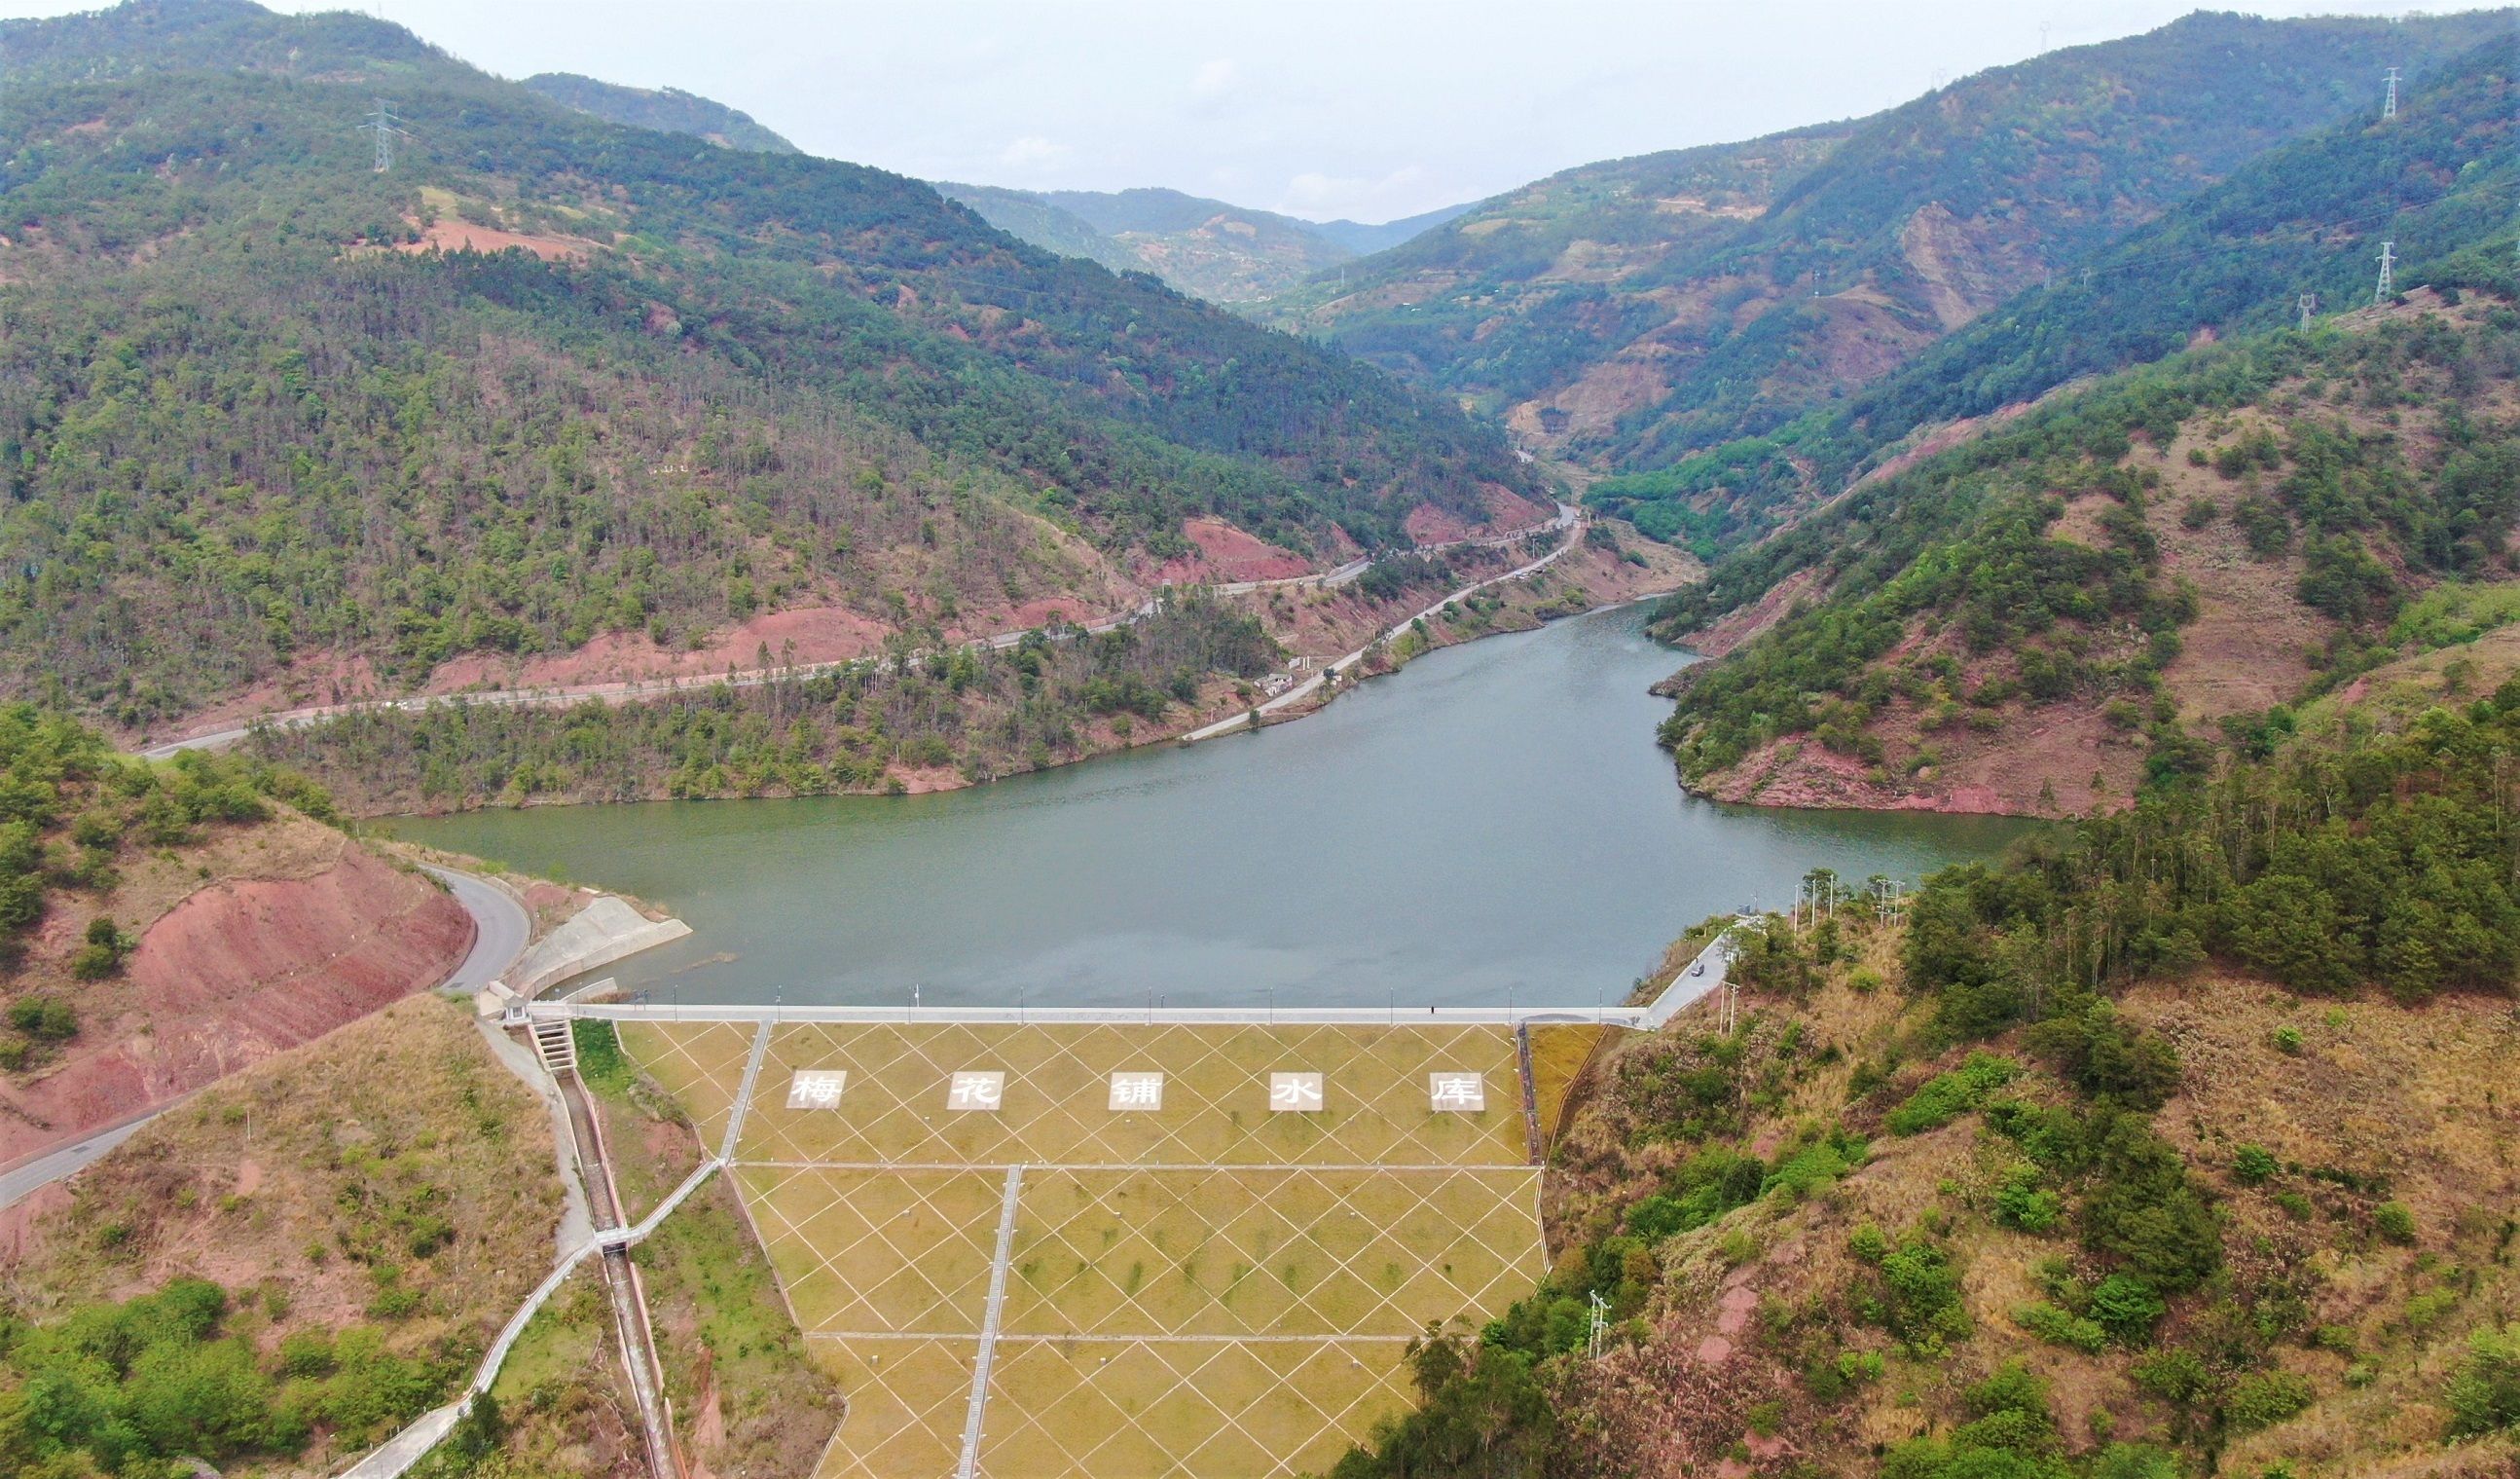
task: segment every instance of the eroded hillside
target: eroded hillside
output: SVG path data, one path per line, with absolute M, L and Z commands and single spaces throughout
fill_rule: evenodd
M 0 548 L 23 578 L 0 592 L 0 625 L 19 689 L 58 681 L 68 700 L 134 731 L 293 687 L 356 694 L 472 683 L 495 666 L 528 682 L 718 670 L 762 653 L 842 659 L 955 630 L 1020 630 L 1048 611 L 1123 612 L 1198 548 L 1185 525 L 1203 519 L 1326 569 L 1359 546 L 1398 545 L 1420 508 L 1479 524 L 1497 496 L 1547 502 L 1540 480 L 1493 433 L 1368 369 L 1163 290 L 1020 245 L 911 179 L 801 156 L 738 152 L 575 114 L 361 17 L 281 18 L 239 0 L 135 4 L 92 16 L 8 25 L 0 175 L 0 293 L 9 320 L 0 413 L 9 498 Z M 389 79 L 403 131 L 389 170 L 354 127 Z
M 1551 1160 L 1552 1272 L 1503 1320 L 1420 1347 L 1421 1410 L 1333 1471 L 1341 1479 L 1435 1472 L 1557 1476 L 1872 1475 L 1896 1479 L 2170 1479 L 2192 1474 L 2506 1476 L 2520 1459 L 2519 1110 L 2508 1091 L 2520 914 L 2507 858 L 2520 825 L 2503 761 L 2520 724 L 2520 686 L 2427 714 L 2405 734 L 2300 747 L 2201 790 L 2061 830 L 2001 864 L 1948 868 L 1912 893 L 1814 875 L 1825 908 L 1732 929 L 1733 1006 L 1709 999 L 1658 1034 L 1629 1036 L 1592 1068 Z M 1675 949 L 1677 963 L 1735 921 L 1719 919 Z
M 2140 787 L 2210 773 L 2225 752 L 2263 755 L 2294 727 L 2294 707 L 2423 643 L 2424 628 L 2398 624 L 2401 612 L 2439 588 L 2491 589 L 2513 577 L 2505 532 L 2520 484 L 2520 370 L 2508 299 L 2452 292 L 2345 316 L 2322 330 L 2202 349 L 2049 403 L 1981 439 L 1869 485 L 1675 604 L 1675 633 L 1761 600 L 1770 629 L 1679 679 L 1680 707 L 1663 732 L 1691 784 L 1724 799 L 1782 805 L 1888 807 L 2055 814 L 2126 805 Z

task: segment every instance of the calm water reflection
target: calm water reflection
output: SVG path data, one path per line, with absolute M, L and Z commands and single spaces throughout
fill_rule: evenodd
M 697 934 L 611 971 L 663 999 L 902 1002 L 917 984 L 929 1002 L 1135 1003 L 1155 993 L 1175 1004 L 1284 1002 L 1440 1004 L 1617 999 L 1687 924 L 1747 901 L 1782 905 L 1808 866 L 1912 878 L 1946 861 L 1997 852 L 2026 825 L 2001 819 L 1765 811 L 1700 803 L 1683 795 L 1651 732 L 1670 706 L 1644 691 L 1681 662 L 1642 636 L 1642 608 L 1626 608 L 1436 653 L 1299 722 L 1184 750 L 1164 747 L 942 796 L 558 808 L 398 822 L 400 834 L 538 872 L 624 890 L 673 907 Z

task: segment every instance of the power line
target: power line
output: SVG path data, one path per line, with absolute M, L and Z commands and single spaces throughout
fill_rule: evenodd
M 390 170 L 394 161 L 393 142 L 396 137 L 409 138 L 415 137 L 402 127 L 388 101 L 379 99 L 368 121 L 360 126 L 360 131 L 373 133 L 375 142 L 375 172 L 383 173 Z
M 2386 220 L 2520 186 L 2520 176 L 2489 181 L 2428 200 L 2358 215 L 2298 224 L 2309 230 L 2333 230 Z M 2249 245 L 2227 243 L 2181 252 L 2152 254 L 2081 268 L 2086 282 L 2098 275 L 2139 270 L 2160 264 L 2206 259 L 2213 256 L 2240 254 L 2253 250 Z

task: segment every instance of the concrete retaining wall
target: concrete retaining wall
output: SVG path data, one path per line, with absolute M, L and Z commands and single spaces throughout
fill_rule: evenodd
M 652 922 L 616 896 L 604 895 L 533 945 L 509 972 L 504 984 L 518 995 L 530 998 L 548 985 L 613 963 L 625 957 L 690 934 L 690 927 L 676 918 Z

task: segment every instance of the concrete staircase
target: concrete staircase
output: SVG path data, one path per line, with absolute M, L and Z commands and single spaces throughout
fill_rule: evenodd
M 530 1028 L 535 1048 L 544 1065 L 556 1078 L 574 1070 L 577 1065 L 577 1053 L 570 1020 L 564 1018 L 545 1017 L 533 1020 Z

